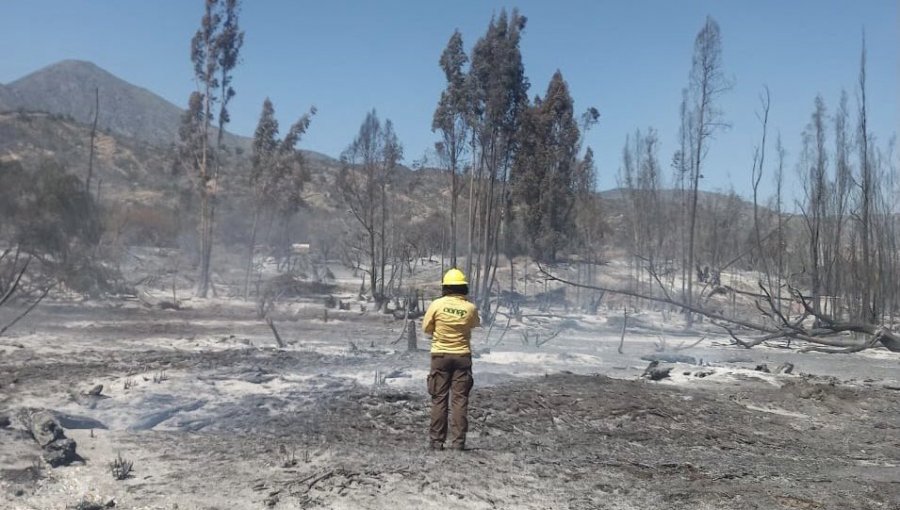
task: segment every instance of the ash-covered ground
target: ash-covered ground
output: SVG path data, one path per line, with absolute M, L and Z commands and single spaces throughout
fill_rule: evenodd
M 419 352 L 406 352 L 402 320 L 372 311 L 331 310 L 326 321 L 320 298 L 296 300 L 272 314 L 287 347 L 279 350 L 267 325 L 256 317 L 254 303 L 226 298 L 184 301 L 182 310 L 160 310 L 135 301 L 89 302 L 47 301 L 13 331 L 0 348 L 0 412 L 11 417 L 9 427 L 0 428 L 0 509 L 103 508 L 203 509 L 386 508 L 480 508 L 900 509 L 900 355 L 878 348 L 851 355 L 801 354 L 794 350 L 759 347 L 747 351 L 730 346 L 726 337 L 711 335 L 688 349 L 700 336 L 673 336 L 639 326 L 659 322 L 655 315 L 636 316 L 619 355 L 620 324 L 602 317 L 577 317 L 564 332 L 539 348 L 514 331 L 499 340 L 498 331 L 480 330 L 474 338 L 476 384 L 470 404 L 470 452 L 427 450 L 427 338 L 419 336 Z M 41 462 L 39 445 L 25 432 L 20 416 L 37 408 L 53 411 L 85 461 L 54 469 Z M 676 351 L 685 362 L 670 364 L 672 376 L 657 383 L 639 378 L 650 355 Z M 109 464 L 118 457 L 133 462 L 133 470 L 125 480 L 114 480 Z M 786 361 L 795 364 L 790 375 L 755 370 L 762 363 L 772 370 Z

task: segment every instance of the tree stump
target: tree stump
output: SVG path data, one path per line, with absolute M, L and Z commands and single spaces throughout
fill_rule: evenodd
M 411 352 L 417 350 L 417 342 L 416 325 L 415 321 L 411 320 L 407 324 L 407 350 Z

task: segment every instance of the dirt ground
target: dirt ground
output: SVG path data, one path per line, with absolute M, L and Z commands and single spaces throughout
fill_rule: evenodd
M 252 305 L 213 300 L 178 312 L 149 309 L 137 303 L 47 303 L 4 340 L 22 347 L 0 346 L 0 412 L 12 415 L 11 427 L 0 429 L 0 509 L 100 508 L 207 509 L 297 508 L 748 509 L 900 509 L 900 396 L 896 381 L 900 359 L 884 350 L 852 356 L 802 356 L 788 351 L 740 350 L 709 344 L 687 352 L 706 361 L 673 365 L 672 378 L 658 383 L 637 378 L 646 362 L 640 356 L 654 351 L 650 341 L 629 337 L 625 355 L 617 355 L 618 329 L 589 324 L 541 348 L 513 339 L 479 348 L 470 411 L 469 452 L 426 450 L 428 400 L 424 386 L 429 354 L 404 352 L 404 340 L 394 345 L 403 323 L 386 316 L 356 311 L 333 312 L 326 323 L 321 305 L 311 302 L 283 308 L 276 322 L 289 347 L 277 350 L 265 324 L 255 318 Z M 40 463 L 38 445 L 23 432 L 17 415 L 34 408 L 55 410 L 85 462 L 55 469 Z M 757 363 L 791 358 L 798 367 L 790 376 L 753 371 Z M 119 455 L 135 464 L 129 479 L 113 480 L 108 464 Z M 85 394 L 95 384 L 105 385 L 100 397 Z

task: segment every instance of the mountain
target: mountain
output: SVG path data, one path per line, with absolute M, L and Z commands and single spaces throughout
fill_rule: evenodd
M 0 112 L 40 112 L 72 119 L 78 123 L 88 125 L 92 124 L 96 88 L 100 94 L 99 128 L 108 134 L 121 136 L 159 146 L 167 146 L 178 141 L 178 129 L 184 109 L 150 91 L 125 81 L 91 62 L 78 60 L 66 60 L 48 66 L 6 85 L 0 84 Z M 225 132 L 224 142 L 226 146 L 250 150 L 252 139 Z M 310 159 L 325 163 L 335 163 L 334 158 L 311 151 L 303 151 Z
M 144 141 L 153 145 L 166 146 L 178 141 L 178 130 L 183 110 L 174 104 L 146 89 L 127 82 L 90 62 L 77 60 L 64 60 L 41 69 L 6 85 L 0 85 L 0 111 L 18 111 L 41 112 L 63 116 L 82 124 L 92 124 L 96 90 L 100 90 L 98 127 L 107 133 Z M 226 133 L 224 140 L 226 146 L 249 149 L 252 141 L 248 138 Z
M 157 144 L 168 144 L 176 140 L 182 110 L 173 104 L 145 89 L 131 84 L 89 62 L 74 60 L 66 60 L 36 71 L 5 86 L 7 92 L 6 109 L 44 112 L 69 117 L 80 123 L 87 124 L 92 123 L 95 98 L 95 90 L 99 88 L 100 104 L 98 124 L 101 130 Z

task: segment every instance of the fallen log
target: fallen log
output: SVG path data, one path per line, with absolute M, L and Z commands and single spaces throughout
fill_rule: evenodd
M 835 349 L 820 347 L 805 347 L 799 352 L 853 353 L 874 347 L 879 343 L 892 352 L 900 352 L 900 334 L 893 332 L 886 326 L 865 322 L 844 322 L 820 313 L 799 290 L 792 288 L 791 293 L 794 299 L 802 305 L 805 311 L 804 317 L 816 317 L 818 326 L 811 328 L 805 327 L 801 320 L 790 321 L 775 308 L 769 291 L 760 283 L 768 304 L 775 310 L 774 314 L 767 311 L 757 302 L 757 307 L 765 315 L 778 317 L 780 322 L 773 325 L 726 316 L 719 312 L 676 300 L 667 295 L 663 297 L 648 295 L 640 292 L 579 283 L 555 276 L 539 264 L 539 270 L 549 280 L 575 287 L 598 291 L 615 293 L 649 301 L 676 306 L 685 311 L 701 315 L 711 320 L 714 324 L 728 332 L 736 344 L 748 349 L 767 341 L 782 338 L 792 340 L 800 340 L 811 344 L 835 347 Z M 761 336 L 743 340 L 734 332 L 737 327 L 763 334 Z M 842 338 L 833 338 L 849 332 L 861 333 L 870 337 L 866 340 L 859 341 Z
M 23 415 L 23 423 L 34 439 L 42 448 L 57 440 L 65 437 L 63 428 L 50 411 L 42 410 L 37 410 Z
M 42 457 L 51 467 L 58 467 L 85 460 L 76 453 L 77 445 L 75 441 L 66 437 L 63 428 L 52 412 L 45 410 L 38 410 L 34 411 L 26 411 L 20 414 L 20 419 L 42 450 Z

